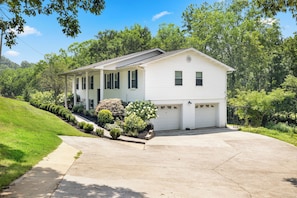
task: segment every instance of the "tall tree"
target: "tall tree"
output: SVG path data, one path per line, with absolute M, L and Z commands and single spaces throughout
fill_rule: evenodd
M 7 1 L 2 0 L 0 1 L 1 9 L 4 14 L 7 9 L 13 16 L 12 18 L 3 18 L 0 22 L 0 28 L 5 35 L 6 45 L 10 47 L 16 44 L 15 37 L 16 37 L 16 33 L 20 33 L 24 32 L 24 26 L 26 23 L 23 16 L 35 16 L 39 14 L 43 14 L 48 15 L 57 14 L 58 23 L 62 26 L 62 30 L 65 35 L 73 37 L 80 33 L 80 28 L 78 20 L 78 12 L 81 8 L 81 10 L 88 11 L 93 14 L 99 15 L 104 8 L 105 2 L 104 0 L 73 0 L 69 1 L 59 0 L 53 0 L 49 1 L 41 0 L 5 0 Z
M 253 0 L 260 9 L 268 16 L 274 16 L 279 12 L 286 12 L 288 11 L 292 13 L 292 15 L 296 20 L 297 22 L 297 1 L 295 0 L 268 0 L 270 1 L 264 0 Z
M 67 70 L 69 68 L 68 67 L 63 56 L 55 54 L 48 54 L 46 55 L 45 56 L 45 60 L 40 61 L 36 64 L 37 70 L 39 69 L 38 77 L 36 80 L 37 84 L 39 84 L 38 90 L 43 91 L 53 91 L 54 93 L 54 98 L 57 98 L 58 95 L 63 92 L 64 86 L 64 81 L 60 79 L 61 78 L 57 75 Z
M 184 47 L 186 38 L 185 38 L 184 34 L 180 29 L 179 27 L 173 24 L 161 24 L 159 27 L 159 29 L 156 36 L 152 39 L 152 46 L 160 48 L 166 51 L 170 51 L 180 49 Z
M 119 33 L 119 37 L 121 38 L 122 42 L 122 54 L 129 54 L 131 53 L 145 50 L 150 49 L 150 42 L 152 37 L 151 34 L 150 30 L 146 27 L 141 27 L 141 25 L 137 24 L 136 24 L 130 28 L 131 29 L 126 28 Z
M 283 49 L 283 53 L 285 64 L 288 65 L 289 69 L 289 73 L 295 76 L 297 76 L 297 34 L 296 34 L 292 37 L 290 37 L 284 40 Z

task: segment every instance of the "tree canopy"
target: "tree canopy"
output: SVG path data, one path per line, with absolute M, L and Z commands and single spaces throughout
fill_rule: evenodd
M 292 15 L 296 20 L 297 22 L 297 1 L 295 0 L 258 0 L 254 0 L 254 1 L 259 8 L 267 15 L 270 16 L 274 16 L 279 12 L 286 12 L 288 11 L 292 13 Z
M 15 38 L 17 34 L 24 32 L 24 26 L 26 22 L 23 15 L 30 16 L 34 16 L 42 14 L 47 15 L 58 14 L 57 21 L 61 25 L 63 33 L 68 36 L 74 37 L 80 33 L 80 28 L 78 18 L 78 11 L 81 10 L 88 11 L 93 14 L 99 15 L 104 8 L 105 4 L 105 0 L 73 0 L 69 1 L 61 0 L 53 0 L 49 1 L 41 0 L 0 0 L 0 5 L 4 5 L 0 9 L 4 14 L 6 10 L 13 15 L 12 18 L 7 17 L 0 19 L 0 27 L 5 36 L 5 44 L 10 47 L 16 44 Z

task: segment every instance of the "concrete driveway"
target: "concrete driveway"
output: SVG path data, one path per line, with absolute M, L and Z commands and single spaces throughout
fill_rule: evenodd
M 57 187 L 47 196 L 55 198 L 66 197 L 155 197 L 229 197 L 260 197 L 278 197 L 297 198 L 297 148 L 288 144 L 265 136 L 226 129 L 209 129 L 205 130 L 175 131 L 158 133 L 156 137 L 143 144 L 128 143 L 98 138 L 66 137 L 61 137 L 65 143 L 84 153 L 71 166 L 59 182 Z

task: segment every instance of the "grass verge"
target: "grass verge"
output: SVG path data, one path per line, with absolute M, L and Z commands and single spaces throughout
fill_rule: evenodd
M 295 146 L 297 146 L 297 134 L 296 134 L 292 132 L 281 132 L 277 130 L 269 129 L 263 127 L 259 127 L 255 128 L 251 127 L 240 126 L 239 129 L 242 131 L 255 133 L 260 134 L 274 138 L 278 139 L 285 142 L 289 143 Z
M 78 136 L 85 136 L 90 137 L 90 135 L 81 132 L 49 112 L 38 109 L 25 102 L 15 100 L 6 98 L 0 97 L 0 190 L 25 173 L 41 160 L 51 152 L 57 148 L 62 141 L 57 135 Z

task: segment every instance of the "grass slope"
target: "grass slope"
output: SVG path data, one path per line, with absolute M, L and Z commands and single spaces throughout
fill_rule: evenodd
M 26 172 L 33 166 L 55 149 L 56 149 L 61 142 L 61 139 L 56 135 L 83 136 L 89 136 L 89 135 L 81 132 L 49 112 L 38 109 L 25 102 L 0 97 L 0 192 L 3 187 L 9 185 L 14 180 Z
M 240 130 L 247 132 L 255 133 L 260 134 L 274 138 L 278 139 L 285 142 L 289 143 L 295 146 L 297 146 L 297 134 L 293 133 L 280 132 L 280 131 L 269 129 L 262 127 L 255 128 L 251 127 L 245 127 L 243 126 L 239 128 L 242 129 Z

